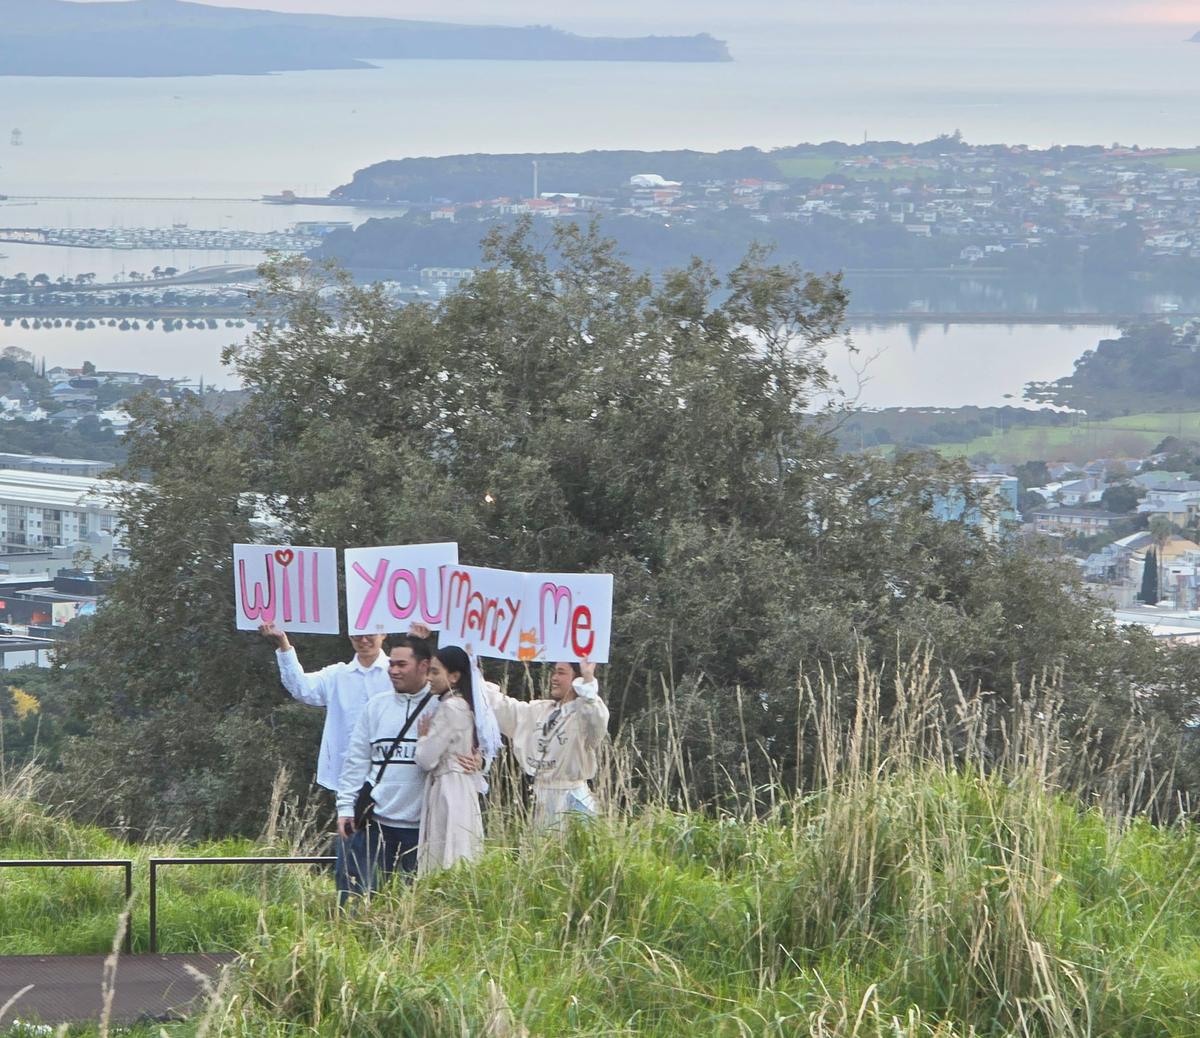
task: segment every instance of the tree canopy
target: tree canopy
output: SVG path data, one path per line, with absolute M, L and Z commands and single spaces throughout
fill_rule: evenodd
M 896 668 L 921 655 L 939 675 L 993 692 L 1001 704 L 1051 673 L 1073 694 L 1077 712 L 1129 716 L 1133 680 L 1143 689 L 1142 708 L 1185 717 L 1192 683 L 1169 671 L 1151 641 L 1114 630 L 1076 589 L 1076 575 L 973 521 L 986 509 L 959 468 L 921 454 L 839 454 L 834 433 L 844 413 L 822 347 L 841 331 L 846 299 L 838 276 L 810 276 L 755 249 L 724 279 L 698 261 L 657 281 L 630 269 L 597 234 L 567 225 L 546 250 L 522 228 L 486 240 L 487 267 L 439 303 L 396 307 L 379 287 L 360 287 L 336 269 L 293 258 L 263 268 L 262 328 L 226 357 L 246 383 L 247 404 L 231 416 L 213 416 L 196 403 L 140 400 L 129 438 L 129 473 L 141 481 L 124 502 L 133 563 L 66 655 L 61 675 L 74 711 L 90 719 L 60 767 L 65 790 L 88 816 L 144 826 L 154 821 L 215 833 L 258 825 L 276 768 L 287 765 L 299 789 L 309 782 L 320 716 L 285 697 L 266 645 L 233 629 L 231 544 L 249 539 L 338 546 L 457 540 L 464 561 L 513 569 L 612 572 L 616 588 L 613 661 L 603 679 L 616 725 L 658 726 L 664 683 L 672 687 L 690 754 L 710 767 L 769 769 L 796 783 L 797 689 L 819 671 L 851 686 L 856 667 Z M 296 639 L 309 667 L 348 655 L 341 638 Z M 727 738 L 739 726 L 763 753 L 742 762 Z M 933 505 L 948 498 L 968 502 L 959 521 L 936 520 Z

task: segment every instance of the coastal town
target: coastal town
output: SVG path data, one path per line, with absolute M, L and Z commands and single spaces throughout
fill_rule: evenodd
M 41 229 L 24 241 L 78 248 L 268 248 L 335 257 L 373 227 L 417 223 L 437 235 L 460 227 L 477 242 L 483 223 L 527 217 L 535 222 L 606 217 L 669 229 L 731 218 L 770 228 L 770 233 L 837 230 L 843 243 L 857 238 L 874 263 L 897 262 L 897 241 L 920 266 L 974 276 L 1015 269 L 1037 257 L 1074 254 L 1102 267 L 1115 246 L 1133 248 L 1148 266 L 1200 259 L 1200 154 L 1121 148 L 974 148 L 951 136 L 923 145 L 834 146 L 754 154 L 755 173 L 764 174 L 760 159 L 769 155 L 774 175 L 670 177 L 670 166 L 622 174 L 605 188 L 564 182 L 545 162 L 529 161 L 529 192 L 475 199 L 371 197 L 358 202 L 390 206 L 397 215 L 359 227 L 340 220 L 297 222 L 288 232 L 264 236 L 196 231 L 180 226 L 155 232 Z M 1200 642 L 1200 457 L 1184 442 L 1165 442 L 1152 453 L 1084 461 L 1030 460 L 1005 466 L 978 460 L 972 480 L 990 498 L 988 533 L 1037 543 L 1076 565 L 1089 593 L 1103 597 L 1119 622 L 1143 624 L 1157 637 Z M 16 330 L 109 328 L 127 332 L 239 329 L 255 324 L 246 307 L 257 286 L 257 270 L 248 264 L 184 272 L 165 262 L 100 281 L 92 274 L 56 277 L 16 272 L 0 278 L 0 324 Z M 124 402 L 144 391 L 169 402 L 189 393 L 207 394 L 203 383 L 86 366 L 48 368 L 29 351 L 10 347 L 3 356 L 33 377 L 0 379 L 0 429 L 55 427 L 113 447 L 131 423 Z M 392 303 L 439 300 L 474 275 L 475 264 L 439 262 L 437 249 L 420 257 L 402 256 L 378 278 Z M 1158 315 L 1171 321 L 1178 347 L 1195 351 L 1198 325 L 1165 293 L 1157 305 Z M 983 521 L 951 501 L 933 505 L 940 518 Z M 50 526 L 41 526 L 26 547 L 62 550 Z M 1053 386 L 1032 386 L 1032 398 L 1053 403 Z M 55 463 L 75 471 L 88 462 L 59 457 Z
M 1081 252 L 1105 248 L 1105 237 L 1136 222 L 1137 249 L 1152 257 L 1200 258 L 1200 243 L 1195 230 L 1200 213 L 1200 154 L 1190 151 L 1122 147 L 1034 150 L 1024 146 L 971 147 L 953 135 L 920 145 L 881 144 L 804 146 L 767 153 L 750 150 L 745 163 L 756 175 L 678 179 L 663 170 L 636 171 L 602 190 L 582 191 L 575 183 L 548 183 L 536 160 L 530 164 L 531 193 L 524 197 L 499 197 L 410 204 L 410 213 L 435 221 L 475 220 L 525 214 L 551 219 L 589 213 L 691 222 L 725 212 L 745 212 L 759 223 L 812 225 L 835 220 L 867 234 L 876 228 L 894 228 L 918 242 L 917 256 L 931 265 L 1004 266 L 1009 253 L 1036 251 L 1064 243 Z M 386 173 L 379 173 L 380 185 L 368 200 L 398 202 L 388 191 Z M 366 170 L 344 192 L 371 187 L 371 170 Z M 653 157 L 670 166 L 672 152 Z M 737 162 L 723 154 L 724 166 Z
M 1200 644 L 1200 477 L 1200 447 L 1168 437 L 1146 457 L 1098 458 L 1085 463 L 1032 461 L 1016 465 L 989 465 L 970 476 L 982 504 L 977 512 L 964 507 L 961 501 L 940 500 L 934 505 L 937 516 L 982 525 L 989 536 L 1021 539 L 1039 548 L 1047 559 L 1064 558 L 1078 568 L 1084 592 L 1108 604 L 1114 622 L 1141 626 L 1157 639 Z
M 600 222 L 634 261 L 657 271 L 684 262 L 693 251 L 740 255 L 751 241 L 773 242 L 781 259 L 795 259 L 811 269 L 843 269 L 850 283 L 855 312 L 917 318 L 942 312 L 1086 315 L 1090 311 L 1192 313 L 1200 309 L 1193 287 L 1200 253 L 1200 152 L 1115 146 L 1036 150 L 1023 146 L 971 146 L 952 135 L 921 144 L 805 145 L 767 153 L 601 153 L 529 159 L 515 184 L 511 156 L 483 156 L 482 170 L 467 179 L 448 160 L 405 160 L 385 167 L 424 162 L 420 176 L 360 170 L 352 183 L 321 200 L 332 206 L 387 208 L 389 215 L 356 225 L 348 220 L 298 221 L 286 231 L 205 230 L 192 228 L 0 228 L 0 239 L 83 249 L 154 249 L 169 259 L 174 250 L 302 253 L 341 263 L 362 279 L 382 282 L 397 302 L 435 299 L 478 266 L 478 243 L 488 224 L 514 220 Z M 150 271 L 132 271 L 106 282 L 87 274 L 66 277 L 10 270 L 0 281 L 0 315 L 107 315 L 121 309 L 182 315 L 189 309 L 233 317 L 244 311 L 254 266 L 228 264 L 183 272 L 165 261 Z M 691 176 L 676 175 L 673 166 L 686 166 Z
M 85 361 L 76 367 L 48 366 L 27 350 L 9 346 L 0 353 L 0 530 L 0 669 L 51 665 L 54 646 L 75 618 L 93 615 L 116 572 L 131 560 L 119 517 L 121 492 L 130 485 L 109 472 L 125 457 L 121 441 L 132 421 L 125 404 L 135 396 L 148 395 L 170 405 L 191 394 L 217 401 L 223 394 L 206 389 L 202 382 L 166 378 L 138 371 L 105 370 Z M 21 444 L 76 447 L 84 456 L 69 456 L 18 449 Z
M 203 380 L 174 379 L 135 371 L 104 370 L 87 361 L 78 367 L 47 366 L 29 351 L 16 347 L 6 347 L 0 355 L 0 423 L 0 444 L 11 439 L 17 423 L 45 423 L 62 430 L 81 428 L 102 437 L 107 444 L 124 434 L 132 419 L 123 404 L 136 396 L 149 394 L 163 401 L 177 401 L 185 394 L 203 395 L 207 391 Z

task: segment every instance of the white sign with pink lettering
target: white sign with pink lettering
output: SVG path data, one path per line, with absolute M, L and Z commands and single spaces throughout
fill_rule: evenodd
M 445 626 L 443 596 L 444 570 L 458 565 L 458 547 L 455 542 L 352 549 L 345 550 L 345 574 L 347 613 L 350 634 L 404 632 L 414 624 L 424 624 L 435 631 Z
M 613 581 L 612 575 L 528 573 L 454 565 L 446 569 L 441 645 L 458 644 L 481 656 L 529 662 L 571 662 L 586 658 L 597 663 L 607 663 L 609 658 Z
M 237 630 L 254 630 L 264 623 L 272 623 L 284 631 L 300 633 L 335 634 L 340 631 L 336 549 L 323 547 L 234 544 L 234 583 Z
M 403 632 L 418 623 L 441 632 L 440 645 L 462 645 L 480 656 L 527 662 L 609 661 L 613 580 L 608 574 L 531 573 L 458 565 L 458 544 L 448 542 L 345 550 L 344 566 L 348 624 L 350 634 Z M 333 548 L 251 545 L 234 545 L 235 591 L 238 630 L 254 630 L 262 623 L 273 623 L 288 632 L 335 633 L 339 631 L 336 554 Z

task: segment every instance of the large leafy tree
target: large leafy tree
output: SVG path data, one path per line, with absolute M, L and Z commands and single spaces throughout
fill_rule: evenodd
M 617 579 L 614 660 L 605 681 L 618 723 L 654 728 L 664 680 L 688 700 L 684 730 L 693 758 L 718 756 L 704 775 L 748 758 L 731 737 L 742 731 L 762 748 L 748 765 L 794 776 L 797 684 L 804 673 L 850 674 L 861 658 L 880 668 L 930 649 L 933 667 L 1006 697 L 1019 685 L 1055 669 L 1077 684 L 1079 696 L 1128 703 L 1128 682 L 1099 647 L 1121 644 L 1090 604 L 1068 594 L 1071 577 L 987 536 L 969 519 L 983 508 L 957 470 L 923 456 L 839 455 L 832 435 L 841 412 L 822 349 L 841 330 L 846 300 L 839 280 L 774 265 L 757 249 L 724 280 L 699 261 L 656 282 L 632 270 L 596 235 L 567 226 L 546 253 L 524 229 L 487 240 L 487 268 L 439 303 L 396 307 L 379 287 L 356 287 L 344 274 L 301 260 L 278 261 L 263 270 L 263 328 L 227 355 L 249 390 L 245 407 L 221 419 L 193 406 L 142 405 L 130 437 L 130 470 L 144 482 L 126 501 L 134 564 L 68 656 L 63 675 L 93 725 L 68 754 L 64 783 L 82 810 L 143 825 L 151 818 L 213 832 L 250 828 L 260 819 L 271 777 L 281 763 L 307 784 L 318 718 L 282 695 L 265 645 L 233 630 L 230 545 L 247 538 L 345 546 L 455 539 L 473 563 L 523 569 L 611 571 Z M 344 643 L 328 638 L 300 640 L 310 666 L 346 655 Z M 938 522 L 930 505 L 945 496 L 965 502 L 960 522 Z

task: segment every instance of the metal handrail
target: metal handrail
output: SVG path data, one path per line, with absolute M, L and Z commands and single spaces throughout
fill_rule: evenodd
M 159 866 L 172 865 L 180 865 L 281 864 L 333 864 L 336 859 L 332 856 L 302 856 L 298 857 L 278 856 L 253 856 L 249 857 L 161 857 L 149 859 L 150 893 L 149 907 L 150 953 L 157 953 L 157 870 Z
M 133 859 L 0 859 L 0 868 L 93 867 L 120 867 L 124 869 L 125 887 L 125 900 L 128 907 L 133 891 Z M 132 950 L 132 914 L 125 929 L 124 950 L 129 954 Z

